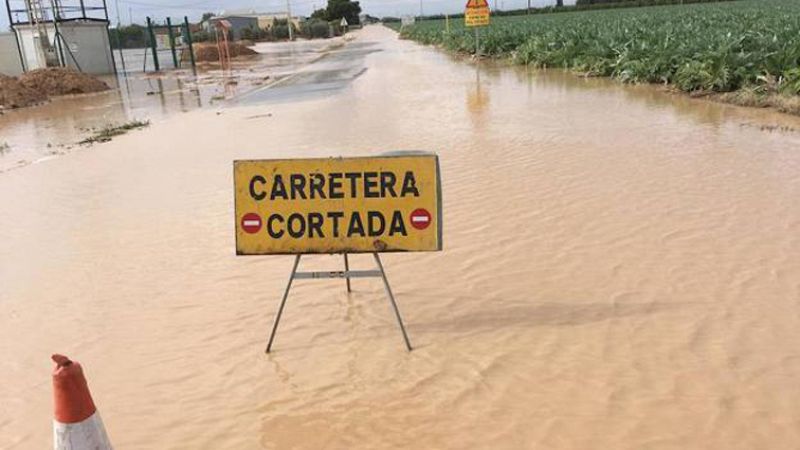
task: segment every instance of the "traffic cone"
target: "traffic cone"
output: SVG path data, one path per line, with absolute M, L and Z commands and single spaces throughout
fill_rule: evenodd
M 112 450 L 111 446 L 101 418 L 92 399 L 81 365 L 62 355 L 54 354 L 51 359 L 57 364 L 52 373 L 54 392 L 54 450 Z

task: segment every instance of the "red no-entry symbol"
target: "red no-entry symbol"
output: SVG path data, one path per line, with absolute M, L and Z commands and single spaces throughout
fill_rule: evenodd
M 261 217 L 257 214 L 253 213 L 248 213 L 243 216 L 241 220 L 241 226 L 244 231 L 251 234 L 256 233 L 261 229 L 262 223 Z
M 413 211 L 410 216 L 410 220 L 411 224 L 415 229 L 422 230 L 426 229 L 430 225 L 431 221 L 431 215 L 426 209 L 422 208 L 418 208 Z

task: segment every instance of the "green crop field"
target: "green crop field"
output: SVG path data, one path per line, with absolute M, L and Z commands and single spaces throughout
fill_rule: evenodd
M 732 2 L 588 11 L 493 18 L 491 26 L 481 29 L 480 54 L 510 59 L 516 63 L 549 68 L 564 68 L 587 75 L 612 77 L 621 81 L 671 84 L 684 91 L 730 92 L 745 89 L 755 92 L 800 95 L 800 0 L 743 0 Z M 463 19 L 451 19 L 448 33 L 444 20 L 424 21 L 402 30 L 401 37 L 439 46 L 454 52 L 475 53 L 475 31 L 463 27 Z

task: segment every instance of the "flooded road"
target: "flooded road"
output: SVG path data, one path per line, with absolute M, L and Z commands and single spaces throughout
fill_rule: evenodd
M 232 70 L 222 71 L 216 63 L 199 63 L 196 75 L 185 62 L 182 69 L 173 71 L 170 52 L 159 51 L 159 59 L 165 72 L 153 73 L 152 55 L 145 55 L 145 49 L 125 50 L 121 59 L 115 51 L 120 76 L 101 77 L 112 90 L 89 95 L 59 97 L 42 106 L 14 110 L 0 116 L 0 173 L 34 164 L 83 150 L 77 143 L 90 136 L 96 130 L 111 126 L 117 126 L 136 120 L 162 121 L 174 115 L 200 108 L 219 108 L 231 100 L 293 76 L 311 63 L 342 45 L 342 37 L 328 40 L 318 40 L 277 43 L 258 43 L 251 47 L 261 55 L 235 59 Z M 121 65 L 125 59 L 125 71 Z
M 0 448 L 45 448 L 51 443 L 50 353 L 60 351 L 81 361 L 116 448 L 730 448 L 793 448 L 800 438 L 800 119 L 758 110 L 749 110 L 554 72 L 476 65 L 397 38 L 390 30 L 369 26 L 341 50 L 358 56 L 318 60 L 276 93 L 259 89 L 259 98 L 176 115 L 108 143 L 0 174 Z M 431 254 L 390 254 L 383 259 L 415 350 L 407 354 L 378 280 L 355 280 L 348 296 L 342 280 L 296 282 L 287 305 L 272 355 L 262 353 L 291 266 L 292 257 L 234 257 L 232 159 L 374 154 L 396 149 L 432 150 L 440 154 L 444 197 L 444 252 Z M 341 269 L 340 257 L 304 257 L 302 270 Z M 352 257 L 350 267 L 372 269 L 370 256 Z

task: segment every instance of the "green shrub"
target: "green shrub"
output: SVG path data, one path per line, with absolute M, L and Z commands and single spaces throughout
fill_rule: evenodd
M 330 36 L 330 28 L 328 22 L 322 20 L 316 19 L 312 19 L 303 23 L 301 30 L 302 35 L 308 38 L 326 38 Z
M 625 82 L 671 83 L 683 91 L 729 92 L 747 87 L 775 89 L 777 85 L 783 93 L 800 93 L 800 0 L 771 0 L 769 9 L 757 0 L 711 3 L 704 0 L 702 5 L 656 6 L 651 8 L 613 9 L 552 14 L 493 18 L 491 25 L 480 30 L 480 54 L 508 58 L 518 63 L 539 67 L 563 68 L 590 75 L 613 77 Z M 443 20 L 426 20 L 402 29 L 401 36 L 427 44 L 439 45 L 453 52 L 476 53 L 474 30 L 464 27 L 463 20 L 451 19 L 449 33 Z M 672 3 L 674 0 L 634 0 L 640 3 Z M 631 3 L 627 1 L 603 4 L 607 6 Z

